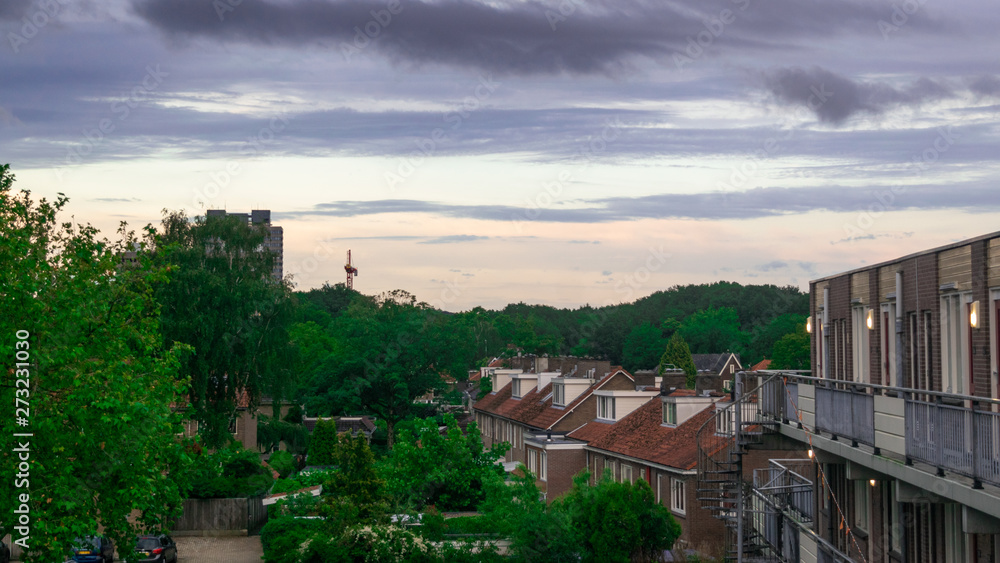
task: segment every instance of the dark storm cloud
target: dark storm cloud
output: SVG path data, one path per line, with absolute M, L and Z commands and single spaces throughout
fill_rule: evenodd
M 1000 77 L 993 75 L 982 75 L 970 81 L 969 87 L 972 92 L 980 96 L 984 96 L 1000 97 Z
M 699 33 L 705 36 L 702 44 L 724 43 L 738 49 L 755 48 L 764 49 L 787 48 L 790 41 L 849 32 L 871 34 L 879 20 L 891 17 L 891 7 L 862 2 L 811 2 L 806 5 L 797 0 L 712 0 L 677 2 L 622 0 L 585 3 L 571 0 L 542 2 L 536 0 L 491 4 L 461 0 L 382 2 L 355 0 L 282 2 L 259 0 L 237 2 L 194 0 L 134 0 L 134 11 L 152 25 L 173 36 L 204 37 L 225 41 L 281 45 L 322 45 L 350 56 L 366 48 L 378 51 L 396 62 L 416 64 L 439 63 L 517 74 L 615 72 L 637 55 L 672 62 L 674 54 L 700 57 L 705 48 L 697 45 Z M 946 25 L 928 17 L 912 21 L 914 28 L 940 28 Z M 363 35 L 367 25 L 371 38 Z
M 0 3 L 0 20 L 18 20 L 27 15 L 28 11 L 32 4 L 32 0 L 2 0 Z
M 956 94 L 946 84 L 926 78 L 920 78 L 905 87 L 899 88 L 883 82 L 869 82 L 857 81 L 816 66 L 808 68 L 795 67 L 775 69 L 761 73 L 762 84 L 779 102 L 807 107 L 821 122 L 839 124 L 860 113 L 877 115 L 899 106 L 917 106 L 923 103 L 952 97 Z
M 663 194 L 631 198 L 621 197 L 585 200 L 579 203 L 587 207 L 530 209 L 500 205 L 461 205 L 414 200 L 341 201 L 316 205 L 312 210 L 284 213 L 289 217 L 312 216 L 350 217 L 390 213 L 423 213 L 453 217 L 498 221 L 576 223 L 596 223 L 653 218 L 658 219 L 694 219 L 699 220 L 744 219 L 801 214 L 817 211 L 840 212 L 864 212 L 877 204 L 892 211 L 909 210 L 958 210 L 970 212 L 990 212 L 1000 210 L 1000 203 L 992 185 L 970 184 L 952 184 L 946 191 L 937 185 L 905 186 L 874 186 L 867 188 L 836 186 L 820 186 L 808 188 L 757 188 L 742 192 L 717 192 L 689 194 Z

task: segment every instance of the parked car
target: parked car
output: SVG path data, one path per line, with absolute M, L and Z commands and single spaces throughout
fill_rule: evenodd
M 102 536 L 88 536 L 83 538 L 77 538 L 73 543 L 73 556 L 72 561 L 79 563 L 114 563 L 114 546 L 111 540 Z
M 2 541 L 0 541 L 0 563 L 9 563 L 10 559 L 10 550 L 8 546 Z
M 169 536 L 163 535 L 145 535 L 137 537 L 137 544 L 135 552 L 136 557 L 129 559 L 129 563 L 177 563 L 177 551 L 175 543 Z

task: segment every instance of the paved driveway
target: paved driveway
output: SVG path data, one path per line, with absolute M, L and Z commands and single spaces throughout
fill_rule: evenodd
M 262 563 L 262 549 L 259 536 L 252 536 L 248 537 L 174 537 L 177 544 L 179 558 L 178 563 Z

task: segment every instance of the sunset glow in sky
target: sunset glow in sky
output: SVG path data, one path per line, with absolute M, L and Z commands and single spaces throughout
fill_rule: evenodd
M 21 187 L 40 197 L 70 196 L 69 215 L 94 224 L 111 237 L 122 219 L 135 228 L 159 221 L 162 209 L 183 209 L 193 217 L 215 207 L 237 212 L 268 208 L 285 233 L 285 267 L 299 289 L 344 281 L 343 257 L 349 247 L 360 271 L 354 287 L 367 294 L 401 288 L 438 307 L 455 310 L 521 301 L 570 307 L 625 302 L 673 285 L 724 280 L 806 287 L 808 280 L 1000 229 L 1000 10 L 987 0 L 924 1 L 734 0 L 483 0 L 4 0 L 0 8 L 0 163 L 10 163 Z

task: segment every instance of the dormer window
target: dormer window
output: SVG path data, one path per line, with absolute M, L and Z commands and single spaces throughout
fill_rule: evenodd
M 597 396 L 597 415 L 599 419 L 615 420 L 615 398 L 612 396 Z
M 553 383 L 552 389 L 553 395 L 553 405 L 558 406 L 565 406 L 565 388 L 564 384 L 558 383 Z
M 519 398 L 522 396 L 521 389 L 521 381 L 516 379 L 512 380 L 512 396 L 515 398 Z
M 677 422 L 677 407 L 676 403 L 670 402 L 663 402 L 663 423 L 672 426 L 676 426 Z

